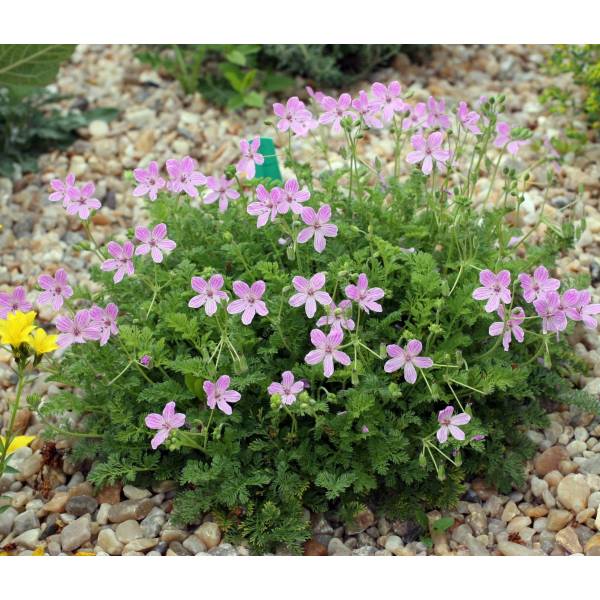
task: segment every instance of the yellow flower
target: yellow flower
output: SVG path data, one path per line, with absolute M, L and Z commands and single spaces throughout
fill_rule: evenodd
M 27 343 L 29 339 L 29 334 L 36 328 L 33 324 L 36 314 L 33 310 L 26 313 L 19 311 L 8 313 L 6 319 L 0 320 L 0 343 L 9 345 L 17 348 L 23 343 Z
M 55 350 L 59 347 L 56 342 L 58 335 L 48 335 L 42 328 L 36 328 L 29 336 L 27 342 L 31 348 L 32 348 L 36 355 L 41 355 Z
M 44 546 L 39 546 L 32 552 L 32 556 L 43 556 L 45 555 L 45 551 Z
M 35 439 L 35 436 L 16 436 L 11 442 L 8 448 L 7 452 L 7 456 L 12 454 L 18 449 L 22 447 L 27 446 Z M 0 440 L 2 447 L 4 447 L 5 441 L 4 436 L 0 436 Z
M 97 555 L 93 552 L 84 551 L 80 550 L 75 553 L 74 556 L 95 556 Z

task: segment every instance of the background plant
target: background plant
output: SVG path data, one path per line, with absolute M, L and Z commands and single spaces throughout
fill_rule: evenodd
M 325 125 L 344 140 L 345 167 L 320 173 L 294 160 L 291 128 L 285 164 L 295 175 L 285 183 L 241 178 L 264 160 L 256 144 L 241 143 L 243 159 L 222 178 L 204 177 L 191 158 L 167 161 L 165 178 L 155 163 L 135 171 L 136 195 L 148 195 L 152 230 L 128 232 L 125 243 L 111 242 L 106 249 L 89 244 L 103 262 L 92 274 L 103 285 L 98 293 L 78 288 L 70 302 L 79 307 L 113 302 L 119 309 L 104 343 L 76 343 L 51 373 L 66 389 L 36 407 L 44 418 L 79 413 L 84 432 L 75 432 L 74 458 L 94 460 L 89 478 L 99 486 L 121 479 L 147 481 L 178 477 L 181 487 L 172 517 L 180 523 L 196 523 L 205 511 L 213 511 L 230 538 L 246 537 L 258 553 L 281 543 L 295 550 L 310 532 L 302 510 L 324 511 L 333 506 L 349 519 L 369 501 L 390 517 L 422 517 L 424 509 L 453 505 L 464 491 L 466 478 L 482 474 L 503 492 L 524 481 L 523 463 L 535 450 L 525 431 L 547 422 L 540 399 L 550 398 L 596 410 L 597 403 L 570 383 L 581 369 L 562 332 L 546 327 L 517 287 L 517 276 L 544 264 L 551 268 L 558 253 L 576 241 L 580 225 L 566 218 L 559 225 L 545 220 L 548 230 L 542 242 L 528 243 L 536 229 L 525 232 L 507 224 L 506 214 L 519 212 L 532 171 L 521 174 L 501 162 L 507 154 L 517 154 L 532 135 L 528 130 L 510 128 L 500 117 L 505 99 L 490 98 L 475 111 L 461 105 L 455 116 L 437 99 L 411 106 L 402 101 L 398 82 L 373 85 L 372 98 L 320 98 L 318 120 L 301 104 L 280 120 L 295 120 L 297 136 Z M 333 374 L 308 358 L 318 344 L 312 330 L 344 315 L 354 321 L 346 327 Z M 486 269 L 509 273 L 511 298 L 505 314 L 489 313 L 472 297 Z M 362 157 L 361 144 L 368 125 L 389 127 L 396 148 L 390 164 Z M 315 273 L 324 275 L 323 288 L 343 312 L 330 313 L 320 305 L 317 314 L 290 299 Z M 503 351 L 504 335 L 490 337 L 494 321 L 508 328 L 513 299 L 527 308 L 524 340 Z M 265 282 L 259 299 L 267 305 L 244 322 L 229 302 L 245 294 L 236 282 Z M 407 371 L 390 369 L 391 345 L 414 349 L 413 339 L 422 342 L 421 363 L 413 379 Z M 294 401 L 284 403 L 274 387 L 288 370 L 304 385 Z M 475 194 L 480 176 L 503 182 L 494 204 Z M 232 414 L 215 404 L 214 383 L 227 374 Z M 67 207 L 81 194 L 72 181 L 52 185 Z M 207 291 L 207 280 L 212 290 L 229 294 L 209 309 L 191 299 Z M 441 433 L 445 420 L 462 430 L 465 439 L 451 429 L 447 441 Z M 321 245 L 316 235 L 324 223 L 334 225 Z M 157 429 L 167 432 L 160 445 L 149 446 Z M 562 281 L 562 288 L 585 283 Z M 162 251 L 147 255 L 151 246 Z

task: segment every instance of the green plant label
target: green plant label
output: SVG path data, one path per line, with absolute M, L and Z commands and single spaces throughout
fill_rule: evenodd
M 264 156 L 264 163 L 261 165 L 256 165 L 256 178 L 269 178 L 275 181 L 277 180 L 281 182 L 283 180 L 276 153 L 273 138 L 261 137 L 260 140 L 259 152 Z

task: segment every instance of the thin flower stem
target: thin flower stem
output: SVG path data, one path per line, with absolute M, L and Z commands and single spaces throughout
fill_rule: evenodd
M 476 388 L 470 386 L 457 380 L 451 379 L 448 380 L 451 381 L 456 384 L 481 394 L 484 394 L 484 392 Z
M 107 385 L 109 386 L 113 384 L 128 370 L 132 363 L 131 359 L 127 364 L 122 370 L 122 371 L 117 374 L 114 378 L 109 381 Z
M 83 226 L 87 236 L 91 243 L 93 247 L 93 251 L 98 257 L 103 262 L 105 258 L 100 249 L 99 245 L 95 239 L 91 231 L 91 228 L 88 220 L 83 221 Z
M 215 408 L 211 409 L 211 410 L 208 422 L 206 426 L 205 433 L 203 448 L 206 449 L 208 441 L 208 434 L 211 423 L 213 418 Z
M 455 466 L 458 466 L 455 461 L 451 458 L 445 453 L 436 445 L 434 444 L 428 443 L 428 447 L 430 447 L 434 449 L 439 453 L 447 460 L 452 464 Z
M 452 393 L 462 412 L 465 412 L 465 410 L 457 395 L 452 386 L 447 380 L 446 382 Z
M 26 365 L 22 364 L 18 364 L 18 379 L 15 399 L 10 410 L 10 416 L 2 451 L 2 454 L 0 458 L 0 477 L 4 471 L 4 467 L 9 447 L 13 439 L 13 431 L 17 413 L 20 402 L 25 380 L 25 371 Z
M 435 398 L 435 396 L 432 389 L 424 372 L 422 368 L 418 367 L 421 374 L 425 382 L 432 397 L 433 398 Z

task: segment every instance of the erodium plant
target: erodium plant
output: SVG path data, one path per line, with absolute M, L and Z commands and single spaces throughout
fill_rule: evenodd
M 503 96 L 451 107 L 438 98 L 410 104 L 399 83 L 374 84 L 372 91 L 333 98 L 311 90 L 310 106 L 295 97 L 274 107 L 275 126 L 284 138 L 285 181 L 256 180 L 257 167 L 271 157 L 262 155 L 258 138 L 240 141 L 241 159 L 224 172 L 206 176 L 190 156 L 134 170 L 135 196 L 146 198 L 151 224 L 120 233 L 104 246 L 96 245 L 87 216 L 96 208 L 90 183 L 80 188 L 72 176 L 52 183 L 52 198 L 82 220 L 91 241 L 84 246 L 99 257 L 92 274 L 102 291 L 64 289 L 62 273 L 42 280 L 44 299 L 69 308 L 57 318 L 58 344 L 69 349 L 51 374 L 64 390 L 37 406 L 43 416 L 53 416 L 64 430 L 67 415 L 80 415 L 79 430 L 72 431 L 75 459 L 92 459 L 91 480 L 100 486 L 119 479 L 146 483 L 174 478 L 179 486 L 172 518 L 181 523 L 197 523 L 206 511 L 213 511 L 229 538 L 246 537 L 257 553 L 282 543 L 294 551 L 310 532 L 302 508 L 319 511 L 335 508 L 348 518 L 370 502 L 386 515 L 419 518 L 427 508 L 452 505 L 462 495 L 465 479 L 480 474 L 504 491 L 523 480 L 523 463 L 534 450 L 524 431 L 545 421 L 540 401 L 573 402 L 590 409 L 594 402 L 570 383 L 579 369 L 565 336 L 575 327 L 595 327 L 600 305 L 593 304 L 585 282 L 560 281 L 550 276 L 556 255 L 576 240 L 577 226 L 566 213 L 560 222 L 548 223 L 542 240 L 537 225 L 521 229 L 521 207 L 527 186 L 544 187 L 554 171 L 544 169 L 545 157 L 518 174 L 513 162 L 531 136 L 529 129 L 512 129 L 502 116 Z M 293 156 L 298 136 L 314 140 L 315 159 L 328 161 L 330 168 L 318 172 Z M 392 139 L 392 157 L 374 157 L 365 143 L 379 136 Z

